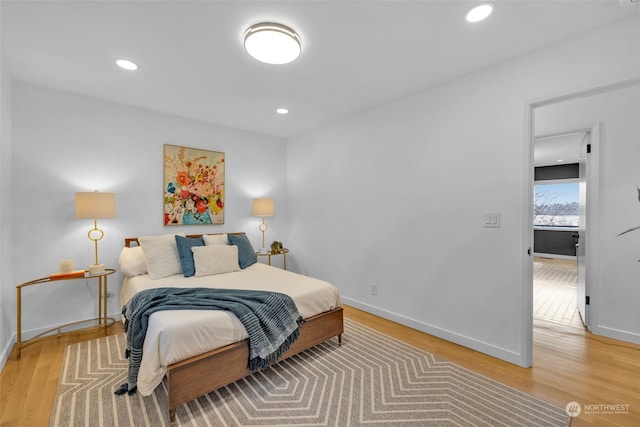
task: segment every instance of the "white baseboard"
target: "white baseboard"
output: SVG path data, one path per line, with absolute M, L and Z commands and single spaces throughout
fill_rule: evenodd
M 15 332 L 5 344 L 3 350 L 2 348 L 2 353 L 0 353 L 0 369 L 1 371 L 4 367 L 14 345 L 16 341 L 16 335 Z
M 443 339 L 483 353 L 522 367 L 528 367 L 524 358 L 521 354 L 469 337 L 438 327 L 395 313 L 364 303 L 348 298 L 342 297 L 343 302 L 351 306 L 387 319 Z
M 626 342 L 640 345 L 640 334 L 624 330 L 598 325 L 598 326 L 590 328 L 590 330 L 594 335 L 598 335 Z

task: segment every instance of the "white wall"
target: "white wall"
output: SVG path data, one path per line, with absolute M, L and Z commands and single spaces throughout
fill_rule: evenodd
M 100 261 L 115 268 L 124 237 L 178 232 L 199 233 L 246 231 L 256 247 L 260 245 L 259 219 L 251 216 L 252 198 L 264 195 L 275 198 L 277 213 L 270 221 L 269 235 L 274 238 L 282 232 L 286 216 L 286 144 L 284 140 L 218 126 L 14 81 L 13 96 L 12 172 L 10 182 L 14 193 L 11 203 L 13 218 L 12 279 L 2 283 L 3 292 L 15 292 L 15 285 L 58 271 L 60 259 L 72 258 L 80 269 L 93 263 L 93 244 L 86 236 L 94 222 L 75 218 L 74 195 L 76 191 L 110 191 L 116 194 L 116 218 L 97 221 L 106 234 L 99 244 Z M 163 227 L 163 143 L 225 152 L 226 172 L 225 225 Z M 48 326 L 95 316 L 95 282 L 69 281 L 25 288 L 23 292 L 23 328 L 27 335 Z M 118 294 L 121 277 L 117 274 L 109 277 L 109 289 L 117 294 L 109 303 L 109 313 L 119 313 Z M 15 306 L 3 305 L 2 319 L 15 319 Z M 10 327 L 15 334 L 15 321 Z
M 5 61 L 0 61 L 0 189 L 0 238 L 0 366 L 3 366 L 12 344 L 11 336 L 15 330 L 14 324 L 15 314 L 15 289 L 12 283 L 12 268 L 11 255 L 12 251 L 11 214 L 12 187 L 11 180 L 11 83 L 8 71 L 5 67 Z
M 538 134 L 545 134 L 600 125 L 599 145 L 594 148 L 592 156 L 598 156 L 598 182 L 592 184 L 599 187 L 599 201 L 592 210 L 599 220 L 599 225 L 588 230 L 587 242 L 596 246 L 597 255 L 591 262 L 596 267 L 594 279 L 590 284 L 591 329 L 594 333 L 634 342 L 640 343 L 640 288 L 638 279 L 640 272 L 640 231 L 617 237 L 623 231 L 640 225 L 640 206 L 637 189 L 640 185 L 640 85 L 615 90 L 601 94 L 569 100 L 536 109 L 535 129 Z
M 530 258 L 524 254 L 531 242 L 522 236 L 527 223 L 525 186 L 527 147 L 523 113 L 530 102 L 640 76 L 640 57 L 636 42 L 640 36 L 640 16 L 565 42 L 358 115 L 289 142 L 287 165 L 289 188 L 289 240 L 296 249 L 294 267 L 337 284 L 347 303 L 515 363 L 526 365 L 526 306 L 523 280 Z M 501 213 L 501 228 L 483 228 L 484 213 Z M 371 284 L 378 285 L 378 296 L 370 295 Z

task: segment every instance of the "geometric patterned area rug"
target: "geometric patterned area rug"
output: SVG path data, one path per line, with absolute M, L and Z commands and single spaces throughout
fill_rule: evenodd
M 409 426 L 567 426 L 571 421 L 565 410 L 416 348 L 345 318 L 345 330 L 341 347 L 333 339 L 277 364 L 176 408 L 176 426 L 184 426 Z M 123 333 L 66 346 L 56 397 L 49 426 L 169 426 L 166 389 L 163 382 L 151 396 L 130 395 L 116 396 L 112 392 L 126 381 L 127 360 L 123 358 L 125 343 Z

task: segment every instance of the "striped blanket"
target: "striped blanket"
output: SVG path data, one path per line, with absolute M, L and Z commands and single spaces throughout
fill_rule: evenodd
M 129 360 L 127 383 L 123 384 L 116 394 L 132 393 L 136 391 L 137 379 L 143 352 L 143 345 L 148 326 L 149 316 L 155 312 L 165 310 L 226 310 L 232 312 L 244 326 L 249 337 L 250 352 L 248 366 L 251 371 L 263 369 L 276 362 L 280 357 L 299 337 L 299 325 L 303 321 L 293 300 L 287 295 L 273 292 L 226 289 L 194 288 L 157 288 L 138 292 L 123 308 L 122 313 L 125 318 L 125 330 L 127 337 L 127 343 L 125 355 Z

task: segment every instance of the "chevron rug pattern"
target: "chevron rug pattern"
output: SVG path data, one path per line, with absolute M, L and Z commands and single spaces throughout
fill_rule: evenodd
M 338 347 L 335 339 L 317 346 L 267 369 L 179 407 L 177 413 L 177 426 L 334 426 L 338 427 L 377 426 L 568 426 L 569 418 L 564 410 L 418 349 L 345 318 L 345 332 L 342 346 Z M 167 396 L 163 383 L 152 396 L 115 396 L 112 391 L 126 381 L 127 362 L 124 358 L 124 335 L 114 335 L 91 341 L 69 345 L 65 351 L 57 393 L 50 420 L 50 426 L 168 426 Z

